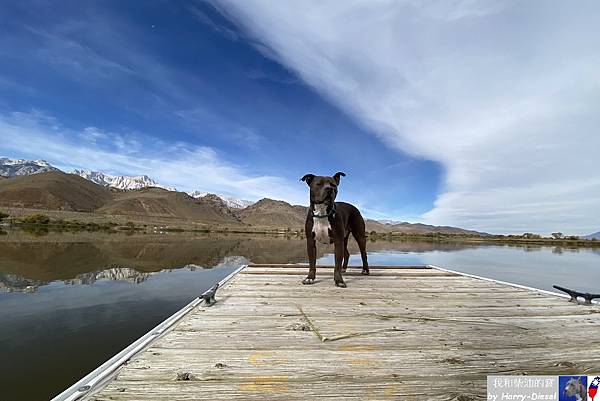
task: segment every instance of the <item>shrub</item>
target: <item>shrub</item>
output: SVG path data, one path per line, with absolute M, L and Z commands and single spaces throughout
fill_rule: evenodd
M 0 211 L 0 221 L 1 221 L 6 218 L 9 217 L 9 214 L 7 214 L 3 212 Z
M 32 214 L 21 219 L 21 222 L 25 224 L 29 224 L 46 225 L 50 222 L 50 218 L 48 216 L 41 214 Z

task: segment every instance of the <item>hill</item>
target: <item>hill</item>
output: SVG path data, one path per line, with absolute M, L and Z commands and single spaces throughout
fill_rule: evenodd
M 304 206 L 296 205 L 291 205 L 285 202 L 265 198 L 252 205 L 241 210 L 237 214 L 244 223 L 259 226 L 289 228 L 299 229 L 304 227 L 308 208 Z M 417 223 L 410 223 L 404 222 L 392 224 L 369 219 L 365 219 L 366 227 L 367 232 L 375 231 L 381 233 L 429 234 L 430 233 L 436 233 L 460 235 L 486 235 L 486 234 L 454 227 L 446 226 L 436 226 Z
M 367 232 L 374 231 L 384 233 L 420 234 L 424 234 L 437 233 L 455 235 L 488 235 L 488 234 L 460 228 L 448 226 L 437 226 L 418 223 L 399 222 L 387 223 L 380 221 L 366 219 Z
M 455 227 L 447 226 L 438 226 L 430 225 L 419 223 L 413 223 L 403 222 L 401 223 L 393 224 L 389 225 L 390 231 L 393 232 L 399 232 L 413 234 L 440 233 L 444 234 L 465 235 L 488 235 L 488 234 L 470 230 Z
M 57 171 L 51 171 L 5 179 L 0 181 L 0 205 L 4 206 L 42 209 L 76 211 L 91 212 L 111 201 L 113 196 L 110 190 L 99 186 L 78 176 Z
M 583 238 L 591 240 L 592 239 L 599 239 L 600 241 L 600 231 L 593 233 L 583 237 Z
M 300 229 L 304 227 L 308 208 L 304 206 L 292 205 L 286 202 L 264 198 L 236 213 L 244 223 L 259 226 L 265 226 Z
M 228 201 L 216 194 L 204 194 L 195 198 L 186 193 L 151 187 L 129 190 L 123 190 L 100 185 L 74 174 L 66 174 L 60 171 L 52 171 L 0 179 L 0 206 L 16 208 L 82 212 L 94 212 L 96 216 L 109 215 L 136 216 L 144 222 L 146 217 L 166 219 L 180 219 L 174 225 L 178 224 L 182 219 L 197 223 L 219 224 L 228 226 L 235 225 L 249 225 L 267 228 L 278 228 L 303 229 L 305 222 L 308 208 L 300 205 L 292 205 L 287 202 L 265 198 L 243 209 L 232 207 Z M 486 235 L 486 234 L 454 227 L 442 226 L 433 226 L 419 223 L 393 222 L 387 223 L 366 219 L 367 232 L 421 234 L 436 233 L 466 235 Z
M 239 224 L 240 220 L 224 203 L 219 197 L 206 197 L 195 199 L 185 193 L 170 191 L 164 189 L 148 187 L 136 190 L 117 192 L 112 200 L 95 211 L 99 213 L 110 214 L 144 216 L 152 216 L 182 218 L 206 222 L 214 222 L 234 224 Z

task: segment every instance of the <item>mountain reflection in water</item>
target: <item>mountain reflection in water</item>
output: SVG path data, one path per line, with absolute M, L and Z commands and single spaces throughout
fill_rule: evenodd
M 154 272 L 142 272 L 130 267 L 112 267 L 107 269 L 95 272 L 77 274 L 74 279 L 60 280 L 66 285 L 89 285 L 101 280 L 123 281 L 134 284 L 142 283 L 152 276 L 161 273 L 171 272 L 176 269 L 165 269 Z M 47 285 L 51 281 L 45 281 L 30 279 L 19 275 L 7 273 L 0 273 L 0 292 L 36 292 L 40 286 Z M 246 262 L 245 258 L 235 257 L 226 257 L 220 264 L 213 267 L 242 265 Z M 191 264 L 179 268 L 190 271 L 195 271 L 198 269 L 204 269 L 204 267 Z
M 78 236 L 70 234 L 56 234 L 33 240 L 25 236 L 11 235 L 0 243 L 0 292 L 34 292 L 41 286 L 58 281 L 68 285 L 80 285 L 91 284 L 99 280 L 115 280 L 138 284 L 158 273 L 170 272 L 175 269 L 203 269 L 224 266 L 238 266 L 251 261 L 257 263 L 293 263 L 306 261 L 305 239 L 296 237 L 270 236 L 214 235 L 188 235 L 184 234 L 127 236 L 101 233 Z M 401 253 L 440 251 L 453 251 L 475 247 L 471 244 L 428 242 L 398 242 L 378 241 L 369 243 L 369 252 L 393 249 Z M 331 251 L 330 247 L 319 248 L 319 257 Z M 350 253 L 357 253 L 356 244 L 350 242 Z

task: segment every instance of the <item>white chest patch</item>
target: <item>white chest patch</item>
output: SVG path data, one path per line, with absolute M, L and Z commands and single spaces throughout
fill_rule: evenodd
M 330 243 L 329 231 L 331 227 L 328 218 L 313 218 L 313 228 L 312 230 L 315 235 L 315 239 L 317 243 L 328 244 Z M 319 215 L 323 215 L 327 214 L 327 205 L 321 204 L 315 206 L 315 214 Z

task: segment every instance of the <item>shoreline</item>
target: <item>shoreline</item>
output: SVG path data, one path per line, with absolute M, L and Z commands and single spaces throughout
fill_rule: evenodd
M 37 236 L 45 235 L 51 232 L 102 232 L 111 234 L 122 233 L 156 234 L 171 233 L 265 235 L 278 235 L 300 238 L 305 237 L 303 228 L 293 227 L 256 226 L 240 223 L 240 225 L 227 225 L 217 222 L 208 222 L 168 216 L 110 215 L 87 212 L 61 211 L 24 208 L 2 208 L 10 215 L 0 222 L 0 234 L 7 234 L 7 230 L 17 230 Z M 423 233 L 385 232 L 369 231 L 366 236 L 372 241 L 409 241 L 454 242 L 487 245 L 550 246 L 570 248 L 600 248 L 600 240 L 568 237 L 557 239 L 546 237 L 534 238 L 516 235 L 492 235 L 454 234 L 435 232 Z

